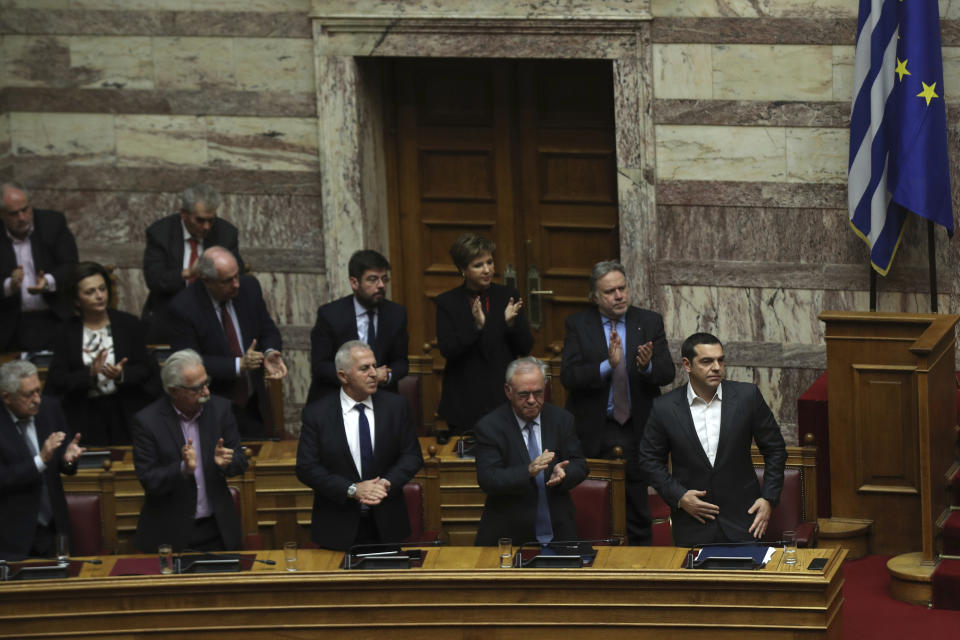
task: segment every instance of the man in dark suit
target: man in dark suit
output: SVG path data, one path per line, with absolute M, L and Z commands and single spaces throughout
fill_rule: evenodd
M 404 307 L 385 298 L 385 289 L 389 279 L 390 264 L 382 255 L 372 250 L 359 250 L 351 256 L 348 267 L 352 294 L 318 307 L 316 323 L 311 333 L 312 356 L 311 360 L 312 380 L 307 402 L 312 402 L 337 391 L 340 386 L 334 361 L 334 356 L 338 348 L 347 341 L 361 339 L 371 347 L 379 366 L 377 370 L 378 387 L 396 392 L 398 382 L 409 370 L 408 353 L 407 313 Z
M 409 420 L 408 404 L 401 396 L 385 391 L 378 391 L 376 359 L 368 345 L 355 339 L 341 346 L 334 357 L 341 386 L 340 392 L 304 407 L 297 456 L 296 474 L 298 479 L 314 491 L 311 538 L 320 547 L 345 550 L 356 544 L 402 541 L 410 535 L 410 525 L 402 488 L 424 464 L 413 424 Z
M 476 425 L 476 462 L 478 483 L 487 496 L 476 538 L 476 545 L 496 545 L 499 538 L 508 537 L 518 544 L 535 541 L 542 543 L 577 540 L 575 509 L 569 491 L 586 478 L 589 470 L 576 435 L 573 416 L 569 412 L 544 402 L 546 366 L 533 356 L 514 360 L 507 368 L 505 390 L 509 402 L 483 417 Z
M 647 503 L 647 485 L 637 464 L 636 451 L 653 399 L 660 395 L 660 387 L 673 381 L 675 368 L 668 349 L 662 317 L 655 312 L 631 306 L 624 267 L 615 261 L 603 261 L 594 266 L 590 280 L 590 298 L 597 306 L 567 317 L 562 362 L 561 379 L 568 392 L 566 407 L 575 416 L 578 434 L 587 457 L 614 458 L 614 447 L 619 446 L 626 461 L 626 511 L 628 543 L 635 545 L 649 545 L 652 541 L 651 520 Z
M 205 249 L 214 246 L 222 246 L 229 250 L 242 268 L 244 264 L 238 250 L 238 231 L 233 224 L 216 216 L 222 200 L 217 190 L 207 184 L 197 184 L 184 189 L 180 211 L 156 221 L 147 228 L 146 235 L 147 242 L 143 260 L 143 270 L 149 293 L 141 317 L 147 328 L 147 342 L 152 345 L 169 343 L 167 308 L 172 298 L 196 278 L 195 264 Z
M 65 279 L 66 270 L 79 261 L 75 238 L 67 226 L 65 216 L 57 211 L 33 210 L 27 190 L 19 183 L 3 183 L 2 188 L 2 205 L 0 212 L 4 227 L 0 234 L 0 280 L 3 284 L 0 299 L 0 351 L 34 351 L 50 348 L 59 322 L 71 314 L 71 306 L 57 297 L 57 286 Z
M 269 399 L 263 378 L 282 378 L 288 373 L 282 357 L 282 340 L 278 329 L 268 313 L 259 283 L 254 277 L 239 274 L 237 259 L 227 250 L 218 246 L 207 249 L 196 264 L 198 279 L 175 297 L 170 304 L 171 345 L 174 350 L 193 349 L 202 355 L 204 364 L 212 379 L 210 388 L 213 393 L 231 400 L 242 436 L 246 438 L 264 437 L 264 417 L 269 417 Z
M 243 473 L 248 464 L 240 445 L 237 427 L 229 402 L 210 394 L 208 377 L 201 358 L 194 350 L 174 352 L 165 362 L 160 374 L 166 394 L 136 414 L 132 434 L 135 471 L 145 494 L 136 534 L 136 547 L 144 552 L 155 552 L 160 544 L 171 544 L 173 549 L 220 550 L 239 549 L 241 541 L 240 521 L 225 479 Z
M 689 384 L 676 388 L 655 402 L 639 448 L 639 461 L 651 483 L 671 508 L 674 539 L 677 546 L 748 541 L 761 538 L 765 532 L 772 508 L 779 502 L 787 453 L 780 429 L 757 387 L 753 384 L 724 381 L 724 354 L 721 342 L 710 334 L 696 333 L 686 339 L 682 347 L 682 364 L 689 377 Z M 757 480 L 751 458 L 751 445 L 754 440 L 764 457 L 765 469 L 762 489 Z M 672 470 L 667 467 L 668 454 L 672 462 Z
M 76 462 L 85 450 L 79 446 L 80 433 L 68 438 L 65 432 L 66 422 L 58 401 L 54 398 L 41 399 L 41 386 L 35 366 L 28 361 L 15 360 L 0 366 L 0 394 L 4 407 L 0 412 L 0 522 L 0 560 L 20 560 L 27 556 L 50 557 L 56 554 L 55 539 L 56 534 L 70 535 L 70 520 L 60 474 L 76 474 Z

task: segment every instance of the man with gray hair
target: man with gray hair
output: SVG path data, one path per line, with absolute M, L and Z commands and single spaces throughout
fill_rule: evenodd
M 627 535 L 629 544 L 648 545 L 652 543 L 651 520 L 647 503 L 647 483 L 638 462 L 637 448 L 654 399 L 660 395 L 660 387 L 673 382 L 675 370 L 666 339 L 662 317 L 658 313 L 631 305 L 623 264 L 613 261 L 603 261 L 595 265 L 591 274 L 589 299 L 595 306 L 567 317 L 562 362 L 561 379 L 567 391 L 566 407 L 576 417 L 577 431 L 587 456 L 613 459 L 615 447 L 620 447 L 625 458 Z
M 355 544 L 402 542 L 411 534 L 403 487 L 423 466 L 423 458 L 414 427 L 410 422 L 408 402 L 401 396 L 378 388 L 377 362 L 369 346 L 357 339 L 343 343 L 333 358 L 341 385 L 340 390 L 306 406 L 302 413 L 302 427 L 297 452 L 296 476 L 299 480 L 314 491 L 311 533 L 311 540 L 321 547 L 345 551 Z
M 477 441 L 476 460 L 478 484 L 487 495 L 475 543 L 484 546 L 495 545 L 500 537 L 508 537 L 518 544 L 535 541 L 545 544 L 554 541 L 578 540 L 574 507 L 569 491 L 585 479 L 589 471 L 576 434 L 573 415 L 563 409 L 544 402 L 546 366 L 533 356 L 513 360 L 507 367 L 504 389 L 508 401 L 479 420 L 475 427 Z
M 255 277 L 239 274 L 239 266 L 233 255 L 223 247 L 216 246 L 208 248 L 198 261 L 196 267 L 199 278 L 174 298 L 169 307 L 171 345 L 173 349 L 194 349 L 202 355 L 204 364 L 212 379 L 210 391 L 231 400 L 241 435 L 246 438 L 262 438 L 265 434 L 265 420 L 271 416 L 268 394 L 264 384 L 265 378 L 283 378 L 287 372 L 282 355 L 282 340 L 278 329 L 268 313 L 259 282 Z M 273 425 L 278 431 L 283 425 Z
M 18 183 L 10 182 L 0 185 L 2 193 L 0 240 L 0 351 L 35 351 L 50 347 L 59 323 L 72 313 L 72 305 L 58 297 L 57 291 L 66 275 L 67 270 L 78 261 L 78 253 L 75 239 L 67 225 L 64 214 L 58 211 L 33 209 L 29 194 L 24 186 Z
M 65 417 L 56 398 L 41 396 L 41 386 L 36 367 L 27 360 L 14 360 L 0 366 L 0 397 L 4 406 L 0 411 L 0 523 L 0 560 L 19 560 L 27 556 L 50 557 L 56 554 L 55 537 L 59 534 L 70 535 L 70 522 L 60 474 L 76 474 L 76 462 L 86 449 L 78 445 L 82 434 L 69 435 Z
M 218 191 L 208 184 L 197 184 L 184 189 L 179 212 L 160 219 L 149 226 L 146 232 L 147 243 L 143 260 L 144 277 L 150 292 L 143 310 L 142 319 L 147 326 L 147 342 L 153 344 L 169 343 L 167 307 L 174 296 L 196 278 L 195 264 L 205 249 L 216 245 L 225 247 L 233 254 L 239 265 L 244 264 L 239 252 L 237 227 L 216 215 L 222 200 Z
M 237 427 L 229 401 L 210 394 L 208 377 L 201 356 L 190 349 L 175 352 L 167 358 L 160 372 L 165 394 L 135 415 L 132 433 L 134 466 L 145 495 L 136 533 L 136 547 L 144 552 L 155 552 L 160 544 L 171 544 L 174 549 L 221 550 L 242 548 L 240 520 L 225 478 L 242 474 L 248 465 L 241 447 Z

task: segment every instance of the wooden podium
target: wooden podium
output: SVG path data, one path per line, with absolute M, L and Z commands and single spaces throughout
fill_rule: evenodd
M 940 522 L 948 510 L 947 479 L 953 463 L 956 438 L 955 326 L 960 317 L 955 315 L 825 311 L 818 316 L 826 325 L 829 408 L 829 431 L 832 513 L 834 517 L 873 520 L 870 553 L 897 555 L 922 549 L 922 562 L 932 564 L 936 556 Z

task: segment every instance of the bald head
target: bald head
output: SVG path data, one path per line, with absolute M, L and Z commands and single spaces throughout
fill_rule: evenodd
M 197 263 L 197 272 L 203 283 L 214 299 L 221 303 L 236 297 L 239 291 L 239 268 L 236 260 L 231 252 L 221 246 L 213 246 L 204 251 Z

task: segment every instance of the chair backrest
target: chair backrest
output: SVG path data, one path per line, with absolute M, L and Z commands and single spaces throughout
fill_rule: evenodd
M 403 486 L 404 497 L 407 509 L 410 524 L 411 534 L 408 540 L 413 541 L 418 541 L 424 536 L 424 521 L 423 488 L 419 483 L 413 482 L 409 482 Z
M 428 430 L 423 423 L 422 416 L 421 401 L 421 381 L 419 375 L 409 374 L 399 380 L 398 385 L 398 393 L 407 399 L 410 413 L 409 416 L 411 421 L 415 426 L 418 437 L 424 437 L 429 435 Z
M 591 540 L 609 538 L 613 533 L 613 523 L 611 501 L 611 481 L 603 479 L 587 478 L 573 489 L 569 491 L 575 507 L 576 517 L 577 537 L 582 540 Z
M 787 466 L 784 472 L 784 483 L 779 502 L 772 512 L 763 540 L 769 542 L 780 540 L 783 531 L 792 530 L 796 531 L 801 523 L 806 521 L 814 514 L 806 514 L 804 508 L 805 502 L 803 476 L 803 468 Z M 764 471 L 763 466 L 755 466 L 755 470 L 758 480 L 762 486 Z
M 106 553 L 102 528 L 101 501 L 100 495 L 95 493 L 66 493 L 66 499 L 70 518 L 71 538 L 71 554 L 79 556 L 91 556 Z

